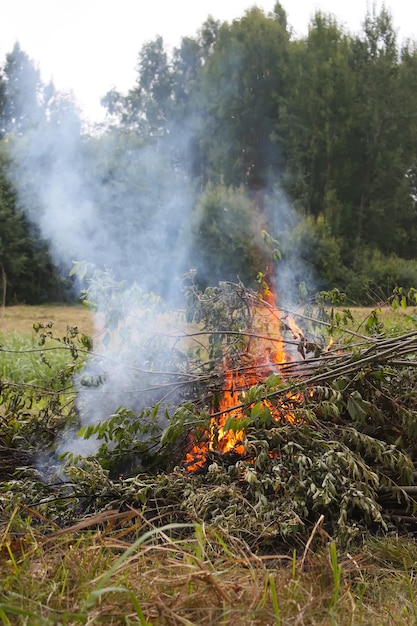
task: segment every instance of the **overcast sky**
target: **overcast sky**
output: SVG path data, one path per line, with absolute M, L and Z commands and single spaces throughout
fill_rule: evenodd
M 176 46 L 182 36 L 195 34 L 209 14 L 216 19 L 230 21 L 243 15 L 246 10 L 255 4 L 268 12 L 274 8 L 275 0 L 50 0 L 3 0 L 1 4 L 0 39 L 0 59 L 1 63 L 16 41 L 41 69 L 43 81 L 53 80 L 59 90 L 71 90 L 89 115 L 98 116 L 100 98 L 113 86 L 124 92 L 133 85 L 136 76 L 135 69 L 138 53 L 143 43 L 152 39 L 158 34 L 162 35 L 166 44 Z M 281 0 L 295 34 L 305 34 L 311 17 L 317 8 L 334 14 L 339 22 L 354 32 L 359 31 L 368 7 L 373 5 L 373 0 Z M 399 32 L 399 37 L 417 39 L 417 2 L 413 0 L 386 0 L 385 5 L 394 16 L 394 24 Z M 383 1 L 377 0 L 377 7 L 381 7 Z

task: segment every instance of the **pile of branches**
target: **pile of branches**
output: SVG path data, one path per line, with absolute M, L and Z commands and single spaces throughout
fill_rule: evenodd
M 48 485 L 39 471 L 27 467 L 3 484 L 2 504 L 7 511 L 16 501 L 63 526 L 101 511 L 139 509 L 152 523 L 204 522 L 243 539 L 253 549 L 269 551 L 285 543 L 293 545 L 308 538 L 316 526 L 345 545 L 360 539 L 367 532 L 414 531 L 417 526 L 417 379 L 416 374 L 417 330 L 394 336 L 385 336 L 377 319 L 361 333 L 354 327 L 347 309 L 343 315 L 318 307 L 297 316 L 298 332 L 291 330 L 284 312 L 280 321 L 282 336 L 288 351 L 299 356 L 284 363 L 273 363 L 263 379 L 236 396 L 236 405 L 224 411 L 217 410 L 224 383 L 224 366 L 243 369 L 256 341 L 277 340 L 266 333 L 264 312 L 271 310 L 270 300 L 239 285 L 225 283 L 202 292 L 192 286 L 188 293 L 187 323 L 197 330 L 183 333 L 189 339 L 198 337 L 199 349 L 181 353 L 181 390 L 187 371 L 190 378 L 185 400 L 169 411 L 163 407 L 169 424 L 149 437 L 149 421 L 159 410 L 158 405 L 139 412 L 123 409 L 110 416 L 108 420 L 83 430 L 83 437 L 96 437 L 103 442 L 93 458 L 67 457 L 58 477 Z M 216 425 L 221 414 L 227 419 L 225 428 L 243 432 L 243 451 L 222 453 L 211 443 L 197 472 L 190 472 L 185 459 L 193 446 L 217 439 Z M 238 420 L 234 417 L 236 408 L 243 410 Z M 329 337 L 335 340 L 329 348 Z

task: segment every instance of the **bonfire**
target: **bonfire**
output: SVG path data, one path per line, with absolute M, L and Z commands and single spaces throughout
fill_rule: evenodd
M 251 456 L 250 446 L 245 445 L 245 430 L 239 427 L 239 421 L 243 421 L 248 412 L 254 413 L 255 403 L 249 403 L 245 408 L 245 400 L 250 389 L 262 383 L 271 376 L 275 376 L 277 380 L 285 380 L 285 365 L 300 360 L 300 351 L 297 351 L 297 360 L 286 347 L 286 343 L 283 337 L 283 332 L 290 332 L 294 343 L 302 345 L 304 341 L 303 333 L 293 318 L 283 315 L 278 309 L 275 303 L 276 299 L 268 287 L 264 287 L 263 293 L 252 303 L 253 311 L 251 326 L 259 332 L 248 332 L 246 348 L 235 357 L 224 356 L 222 360 L 223 372 L 223 385 L 212 412 L 211 426 L 206 439 L 195 444 L 191 443 L 185 459 L 185 466 L 192 472 L 203 469 L 207 462 L 208 452 L 215 450 L 223 454 L 231 453 L 247 458 Z M 256 411 L 264 414 L 278 422 L 284 419 L 292 422 L 296 419 L 284 400 L 277 406 L 266 399 L 257 403 Z M 289 400 L 294 401 L 290 393 Z
M 395 532 L 416 525 L 415 464 L 417 453 L 415 356 L 417 352 L 417 330 L 397 336 L 383 335 L 379 326 L 369 324 L 364 333 L 353 326 L 348 310 L 336 314 L 333 301 L 327 311 L 319 305 L 299 313 L 281 309 L 269 289 L 256 293 L 240 284 L 223 283 L 203 291 L 192 285 L 187 293 L 187 323 L 181 332 L 164 329 L 164 335 L 144 342 L 138 353 L 138 363 L 156 364 L 155 369 L 131 368 L 137 379 L 137 398 L 145 380 L 152 383 L 152 397 L 160 398 L 154 405 L 136 410 L 122 407 L 105 419 L 81 429 L 78 438 L 96 437 L 99 447 L 90 457 L 61 457 L 58 477 L 43 473 L 39 459 L 55 457 L 54 442 L 63 426 L 78 420 L 73 408 L 74 397 L 51 389 L 49 401 L 31 423 L 22 412 L 41 392 L 4 381 L 2 393 L 5 410 L 1 446 L 8 451 L 8 469 L 16 462 L 3 483 L 2 503 L 6 512 L 15 505 L 17 492 L 24 506 L 39 511 L 39 519 L 52 518 L 64 526 L 84 517 L 96 516 L 108 511 L 141 510 L 141 516 L 154 523 L 206 523 L 240 538 L 253 549 L 270 551 L 283 543 L 296 544 L 318 528 L 346 544 L 361 537 L 369 528 Z M 60 344 L 67 346 L 74 359 L 79 358 L 82 342 L 74 329 Z M 169 352 L 164 371 L 162 351 L 150 358 L 150 345 Z M 13 438 L 13 427 L 21 418 L 20 438 Z M 100 393 L 100 381 L 91 390 Z M 36 439 L 36 427 L 43 433 Z

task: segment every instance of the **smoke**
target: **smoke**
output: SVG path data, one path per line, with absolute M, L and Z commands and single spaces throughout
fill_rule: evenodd
M 301 217 L 294 209 L 280 185 L 271 183 L 269 192 L 265 198 L 265 208 L 269 233 L 276 241 L 276 246 L 280 254 L 280 258 L 275 264 L 273 273 L 275 281 L 274 289 L 279 299 L 278 305 L 284 308 L 296 309 L 309 298 L 311 293 L 315 292 L 317 284 L 315 271 L 305 259 L 304 243 L 301 237 L 297 237 L 297 233 L 300 228 L 303 230 Z
M 89 299 L 96 304 L 94 354 L 74 382 L 77 392 L 76 408 L 82 425 L 101 422 L 123 405 L 139 412 L 161 400 L 166 405 L 175 403 L 176 398 L 166 392 L 165 386 L 172 382 L 172 374 L 163 373 L 168 369 L 176 371 L 170 355 L 170 340 L 166 339 L 161 343 L 161 332 L 167 332 L 167 323 L 163 313 L 165 304 L 171 308 L 178 303 L 182 273 L 187 266 L 188 226 L 193 200 L 193 192 L 188 176 L 171 158 L 175 137 L 152 147 L 144 147 L 134 135 L 127 137 L 121 132 L 92 135 L 83 134 L 79 114 L 70 99 L 56 95 L 48 106 L 46 114 L 25 132 L 9 141 L 13 159 L 10 175 L 17 190 L 19 203 L 32 223 L 39 227 L 42 237 L 48 241 L 55 264 L 66 277 L 76 260 L 96 269 L 85 278 L 77 276 L 74 289 L 88 288 Z M 83 441 L 73 432 L 67 432 L 58 447 L 58 453 L 91 454 L 97 450 L 98 441 Z M 184 128 L 180 142 L 184 145 Z
M 139 283 L 145 290 L 160 289 L 162 283 L 165 296 L 183 259 L 178 243 L 185 240 L 187 220 L 192 201 L 192 194 L 186 174 L 176 171 L 170 162 L 153 149 L 142 147 L 135 138 L 125 138 L 116 132 L 106 137 L 93 137 L 82 134 L 81 123 L 75 111 L 66 101 L 65 106 L 51 109 L 49 118 L 34 127 L 19 140 L 13 142 L 14 154 L 12 177 L 18 190 L 20 201 L 31 221 L 39 225 L 43 237 L 49 242 L 55 262 L 64 270 L 69 271 L 73 260 L 83 261 L 112 270 L 117 278 Z
M 97 268 L 90 276 L 90 283 L 79 275 L 74 289 L 89 288 L 89 298 L 97 306 L 94 354 L 74 382 L 77 393 L 76 408 L 82 425 L 95 424 L 107 418 L 123 405 L 139 413 L 159 401 L 164 408 L 175 405 L 177 398 L 169 391 L 181 365 L 175 338 L 170 339 L 170 322 L 164 312 L 165 304 L 170 310 L 179 303 L 182 273 L 189 268 L 192 226 L 201 230 L 201 223 L 191 219 L 195 205 L 195 191 L 184 160 L 188 136 L 187 127 L 174 129 L 152 145 L 145 145 L 137 135 L 115 128 L 106 133 L 84 134 L 79 114 L 71 98 L 54 93 L 42 116 L 33 117 L 34 122 L 10 143 L 13 150 L 13 166 L 10 173 L 18 193 L 18 198 L 30 221 L 38 226 L 43 238 L 49 242 L 55 265 L 67 276 L 75 260 Z M 293 211 L 283 196 L 273 192 L 269 196 L 268 214 L 273 228 L 272 235 L 284 238 L 293 224 Z M 58 446 L 58 452 L 93 454 L 99 445 L 95 440 L 84 441 L 72 431 L 68 431 Z M 293 254 L 278 266 L 278 289 L 295 299 L 294 258 Z M 304 270 L 300 264 L 295 270 L 301 276 Z M 165 417 L 160 417 L 160 427 L 164 425 Z M 180 149 L 183 159 L 175 158 Z

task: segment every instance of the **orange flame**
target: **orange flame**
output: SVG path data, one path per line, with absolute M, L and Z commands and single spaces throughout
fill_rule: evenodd
M 258 384 L 274 372 L 281 373 L 281 366 L 293 358 L 285 352 L 281 331 L 283 327 L 290 331 L 294 339 L 302 339 L 303 333 L 293 320 L 287 316 L 283 318 L 275 304 L 273 294 L 268 290 L 261 295 L 266 305 L 257 309 L 257 328 L 259 332 L 249 339 L 247 351 L 241 355 L 241 365 L 238 371 L 232 368 L 227 358 L 225 361 L 222 394 L 218 406 L 212 411 L 211 430 L 204 441 L 198 442 L 191 436 L 184 464 L 189 472 L 195 472 L 204 467 L 209 452 L 215 450 L 223 454 L 233 452 L 239 455 L 244 455 L 248 452 L 244 445 L 245 435 L 244 430 L 228 429 L 225 422 L 236 421 L 246 416 L 241 404 L 248 389 Z M 285 415 L 285 419 L 291 422 L 296 421 L 290 407 L 283 402 L 278 409 L 265 399 L 263 405 L 270 409 L 272 417 L 278 421 Z M 295 400 L 290 394 L 287 400 Z

